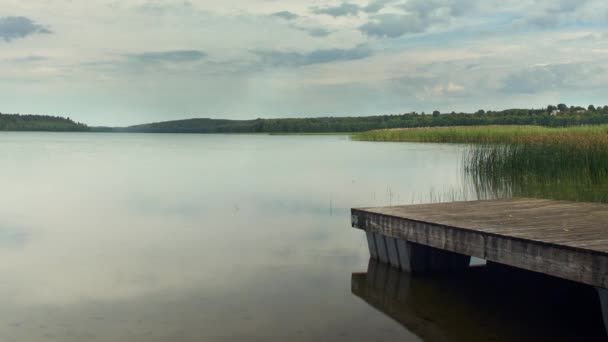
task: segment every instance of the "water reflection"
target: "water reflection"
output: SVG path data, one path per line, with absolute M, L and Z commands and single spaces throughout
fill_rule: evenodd
M 475 194 L 469 198 L 478 199 L 509 198 L 514 197 L 542 198 L 549 199 L 588 202 L 608 203 L 608 177 L 604 178 L 591 178 L 583 174 L 561 179 L 550 179 L 535 177 L 493 177 L 485 175 L 475 175 L 467 174 L 463 182 L 469 193 Z
M 64 342 L 101 341 L 307 341 L 400 340 L 417 341 L 416 337 L 388 318 L 373 315 L 373 310 L 349 294 L 350 270 L 366 266 L 368 256 L 363 236 L 349 226 L 349 208 L 424 201 L 431 185 L 439 189 L 461 184 L 456 170 L 460 148 L 454 146 L 357 143 L 343 136 L 181 135 L 0 133 L 0 341 L 32 342 L 54 340 Z
M 597 292 L 590 287 L 534 273 L 493 264 L 486 267 L 473 267 L 461 274 L 436 276 L 413 276 L 371 259 L 366 273 L 353 273 L 351 280 L 352 293 L 376 309 L 427 341 L 534 341 L 542 340 L 561 341 L 597 341 L 606 339 Z
M 418 341 L 417 337 L 392 320 L 378 313 L 350 293 L 350 270 L 366 268 L 368 254 L 364 235 L 349 227 L 349 208 L 431 201 L 433 193 L 462 188 L 459 160 L 463 146 L 428 144 L 379 144 L 348 141 L 344 136 L 268 136 L 0 133 L 0 341 L 57 341 L 66 342 L 99 341 L 327 341 Z

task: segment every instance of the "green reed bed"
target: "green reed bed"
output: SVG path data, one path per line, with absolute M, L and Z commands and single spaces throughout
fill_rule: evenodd
M 608 125 L 560 128 L 550 128 L 535 126 L 485 126 L 384 130 L 367 132 L 354 136 L 354 140 L 453 143 L 461 143 L 470 144 L 463 157 L 463 167 L 468 184 L 480 198 L 520 196 L 589 201 L 608 202 Z
M 577 144 L 551 142 L 553 143 L 532 143 L 505 145 L 487 145 L 473 146 L 468 149 L 463 160 L 465 173 L 478 194 L 489 194 L 493 197 L 537 197 L 572 200 L 608 202 L 608 144 L 604 143 L 575 145 Z
M 534 142 L 551 142 L 570 141 L 574 142 L 577 140 L 590 142 L 596 139 L 605 139 L 608 135 L 608 125 L 598 125 L 596 126 L 582 126 L 559 128 L 553 128 L 538 126 L 469 126 L 447 127 L 417 128 L 377 130 L 360 133 L 353 135 L 353 140 L 366 141 L 401 142 L 426 142 L 447 143 L 504 144 Z

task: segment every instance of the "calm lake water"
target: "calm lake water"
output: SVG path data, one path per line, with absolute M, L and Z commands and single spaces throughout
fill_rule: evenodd
M 379 274 L 375 265 L 370 262 L 363 232 L 350 228 L 350 208 L 435 201 L 465 193 L 460 158 L 464 147 L 455 145 L 354 142 L 343 136 L 189 135 L 0 133 L 0 341 L 392 341 L 444 340 L 451 341 L 565 340 L 605 337 L 592 292 L 568 283 L 554 285 L 557 297 L 538 287 L 504 286 L 505 282 L 479 268 L 455 278 L 415 278 L 383 271 L 386 279 L 402 279 L 396 283 L 406 300 L 386 300 L 397 292 L 381 279 L 379 285 L 364 281 L 366 274 Z M 565 293 L 577 303 L 555 300 Z

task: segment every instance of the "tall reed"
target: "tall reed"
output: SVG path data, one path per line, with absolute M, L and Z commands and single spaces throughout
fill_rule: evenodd
M 352 136 L 352 140 L 367 141 L 419 142 L 492 144 L 553 143 L 567 142 L 572 143 L 588 143 L 600 140 L 606 141 L 608 137 L 608 125 L 598 125 L 594 126 L 582 126 L 559 128 L 553 128 L 538 126 L 482 126 L 448 127 L 418 128 L 398 129 L 378 130 L 360 133 Z
M 513 197 L 537 197 L 585 201 L 608 202 L 608 125 L 551 128 L 536 126 L 483 126 L 379 130 L 354 135 L 354 140 L 453 143 L 461 143 L 468 144 L 463 160 L 463 168 L 469 190 L 476 193 L 478 198 Z
M 463 159 L 465 173 L 480 196 L 507 197 L 515 196 L 522 197 L 537 197 L 572 200 L 603 202 L 608 202 L 608 144 L 603 144 L 599 141 L 591 144 L 587 142 L 578 144 L 571 141 L 555 142 L 547 143 L 498 144 L 490 145 L 476 145 L 469 147 Z

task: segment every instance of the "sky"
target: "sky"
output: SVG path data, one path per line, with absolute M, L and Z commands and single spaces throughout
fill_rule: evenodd
M 602 105 L 608 103 L 608 0 L 365 0 L 339 1 L 321 0 L 107 0 L 0 0 L 0 112 L 60 115 L 92 125 L 122 125 L 197 117 L 240 119 L 287 117 L 376 115 L 412 112 L 497 110 L 508 108 L 541 108 L 549 104 Z

